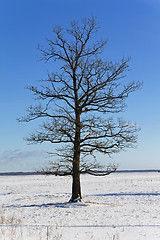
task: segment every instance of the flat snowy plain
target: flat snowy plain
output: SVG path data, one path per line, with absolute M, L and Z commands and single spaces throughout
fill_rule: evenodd
M 0 176 L 0 239 L 3 240 L 33 240 L 45 240 L 58 239 L 71 240 L 76 239 L 91 240 L 122 240 L 144 240 L 160 240 L 160 173 L 156 172 L 149 173 L 116 173 L 103 177 L 97 177 L 86 175 L 81 175 L 82 192 L 84 203 L 78 204 L 73 204 L 67 203 L 71 196 L 71 177 L 62 177 L 37 175 L 29 176 Z

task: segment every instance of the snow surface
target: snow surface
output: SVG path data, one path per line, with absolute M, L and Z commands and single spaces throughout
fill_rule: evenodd
M 116 173 L 103 177 L 97 177 L 86 175 L 81 175 L 82 193 L 84 202 L 79 204 L 75 203 L 68 203 L 71 196 L 71 184 L 72 180 L 70 176 L 63 177 L 36 175 L 30 176 L 0 176 L 0 240 L 28 240 L 41 240 L 62 239 L 66 240 L 79 239 L 88 240 L 92 239 L 101 240 L 105 239 L 110 240 L 144 240 L 156 240 L 160 239 L 160 173 L 152 172 L 154 173 Z

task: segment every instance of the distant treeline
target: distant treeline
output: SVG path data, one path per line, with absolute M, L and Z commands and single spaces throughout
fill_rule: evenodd
M 36 172 L 3 172 L 5 173 L 0 173 L 0 176 L 18 176 L 33 175 L 44 175 L 44 173 Z M 119 173 L 137 173 L 135 172 L 139 173 L 143 173 L 147 172 L 145 173 L 149 172 L 147 173 L 152 172 L 160 172 L 160 170 L 118 170 L 112 174 Z M 103 171 L 99 171 L 99 173 L 103 173 Z

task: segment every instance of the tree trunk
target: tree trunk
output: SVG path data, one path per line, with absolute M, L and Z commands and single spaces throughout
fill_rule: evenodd
M 74 159 L 73 166 L 73 175 L 72 190 L 72 196 L 70 201 L 73 202 L 77 202 L 81 201 L 82 197 L 81 198 L 81 193 L 80 178 L 79 163 L 79 156 L 78 156 Z
M 75 139 L 74 150 L 73 167 L 73 174 L 72 191 L 72 196 L 70 201 L 72 202 L 76 202 L 81 201 L 82 197 L 81 196 L 80 176 L 80 114 L 77 110 L 76 115 L 76 124 Z

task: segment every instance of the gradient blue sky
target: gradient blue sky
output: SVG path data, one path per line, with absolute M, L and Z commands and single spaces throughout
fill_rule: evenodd
M 26 123 L 18 123 L 16 118 L 25 115 L 25 110 L 33 101 L 31 93 L 23 88 L 27 85 L 29 85 L 46 76 L 47 69 L 52 67 L 37 61 L 38 54 L 37 47 L 38 43 L 45 45 L 45 41 L 46 37 L 52 37 L 52 26 L 59 24 L 65 27 L 74 19 L 80 19 L 84 17 L 96 16 L 101 25 L 99 36 L 109 40 L 104 52 L 104 57 L 114 60 L 117 60 L 124 56 L 131 56 L 130 66 L 131 70 L 128 74 L 128 80 L 143 81 L 143 89 L 133 94 L 128 100 L 128 107 L 122 116 L 126 119 L 139 125 L 141 128 L 139 135 L 138 145 L 136 149 L 130 149 L 125 152 L 114 155 L 112 159 L 105 157 L 106 163 L 114 162 L 119 164 L 119 169 L 160 169 L 160 0 L 101 0 L 97 1 L 93 0 L 60 0 L 56 1 L 52 0 L 1 0 L 0 5 L 0 111 L 0 172 L 9 171 L 32 171 L 46 164 L 49 159 L 45 157 L 45 152 L 55 149 L 51 144 L 33 145 L 27 145 L 23 138 L 29 135 L 32 130 L 36 128 L 38 122 Z

